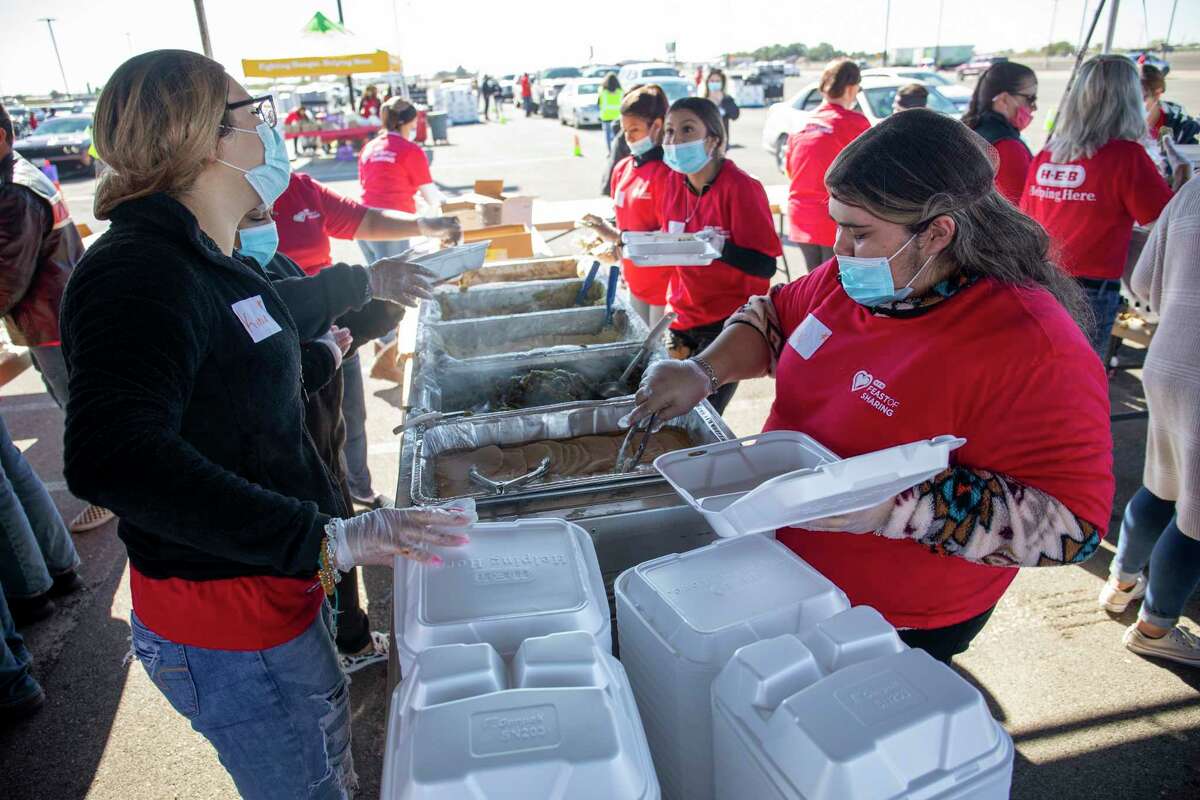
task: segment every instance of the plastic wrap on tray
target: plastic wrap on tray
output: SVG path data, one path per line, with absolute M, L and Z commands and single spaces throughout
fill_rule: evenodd
M 574 278 L 565 280 L 534 281 L 514 284 L 489 284 L 469 289 L 446 287 L 435 290 L 433 299 L 422 302 L 419 314 L 422 323 L 426 324 L 567 309 L 572 307 L 583 283 L 581 279 Z M 583 306 L 603 305 L 605 296 L 605 283 L 600 279 L 593 283 L 584 297 Z

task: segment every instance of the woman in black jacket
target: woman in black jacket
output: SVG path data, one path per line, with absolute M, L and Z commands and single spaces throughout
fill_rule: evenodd
M 472 516 L 463 512 L 383 509 L 346 520 L 350 513 L 306 429 L 299 332 L 293 309 L 253 260 L 233 253 L 237 226 L 249 209 L 273 202 L 287 185 L 289 166 L 270 96 L 252 98 L 213 61 L 195 53 L 169 50 L 139 54 L 115 70 L 98 102 L 93 129 L 96 146 L 110 168 L 97 189 L 96 216 L 113 224 L 81 260 L 64 295 L 61 319 L 63 348 L 70 375 L 63 470 L 73 493 L 116 511 L 130 560 L 132 648 L 161 692 L 213 745 L 244 798 L 343 798 L 356 781 L 351 753 L 348 690 L 322 609 L 340 570 L 367 563 L 390 564 L 396 555 L 437 563 L 427 545 L 460 545 Z M 372 266 L 327 269 L 306 285 L 337 298 L 335 305 L 364 306 L 372 297 L 409 303 L 429 293 L 428 283 L 414 267 L 392 259 Z
M 724 123 L 726 147 L 730 147 L 730 122 L 740 117 L 740 109 L 735 100 L 727 92 L 727 79 L 725 73 L 717 68 L 711 68 L 708 72 L 702 85 L 700 96 L 707 98 L 717 105 Z

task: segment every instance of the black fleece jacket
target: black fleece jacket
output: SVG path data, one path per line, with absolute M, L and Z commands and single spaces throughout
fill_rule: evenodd
M 64 475 L 73 494 L 114 511 L 133 566 L 149 577 L 199 580 L 251 575 L 311 576 L 316 569 L 319 544 L 327 518 L 349 514 L 306 429 L 298 328 L 291 310 L 256 263 L 249 259 L 225 257 L 199 228 L 193 215 L 177 201 L 162 194 L 126 201 L 112 213 L 112 224 L 80 261 L 64 293 L 61 320 L 63 350 L 70 376 L 64 443 Z M 363 268 L 342 266 L 326 270 L 309 281 L 310 291 L 328 292 L 330 308 L 363 305 L 367 296 L 367 276 Z M 256 343 L 232 307 L 242 301 L 260 299 L 270 320 Z M 313 327 L 327 328 L 334 319 L 310 319 Z M 352 281 L 338 272 L 354 271 Z

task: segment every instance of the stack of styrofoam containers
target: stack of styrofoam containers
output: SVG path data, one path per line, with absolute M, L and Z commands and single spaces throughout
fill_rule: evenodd
M 990 715 L 982 695 L 955 672 L 923 651 L 909 649 L 876 610 L 861 605 L 827 620 L 806 633 L 766 639 L 739 649 L 714 683 L 712 690 L 716 800 L 968 800 L 1001 800 L 1009 796 L 1014 751 L 1010 737 Z
M 468 84 L 453 83 L 438 85 L 430 90 L 432 106 L 435 110 L 447 112 L 449 121 L 453 124 L 467 124 L 479 122 L 478 109 L 478 93 Z
M 711 683 L 738 647 L 787 633 L 806 633 L 818 623 L 850 607 L 845 594 L 780 543 L 759 534 L 722 540 L 683 554 L 670 555 L 644 563 L 622 573 L 615 584 L 620 655 L 635 694 L 664 796 L 673 800 L 707 800 L 713 797 Z
M 492 646 L 485 644 L 437 646 L 421 653 L 411 674 L 397 687 L 393 703 L 396 724 L 389 725 L 381 797 L 388 800 L 658 800 L 659 789 L 628 681 L 620 664 L 586 633 L 573 632 L 526 639 L 508 666 Z
M 592 539 L 582 528 L 558 518 L 543 518 L 474 525 L 469 532 L 470 542 L 464 546 L 439 550 L 444 562 L 440 567 L 426 567 L 408 559 L 396 559 L 394 573 L 394 642 L 403 676 L 408 674 L 420 652 L 437 645 L 488 643 L 505 659 L 511 658 L 526 638 L 564 631 L 582 631 L 592 636 L 603 650 L 611 652 L 611 629 L 606 594 Z

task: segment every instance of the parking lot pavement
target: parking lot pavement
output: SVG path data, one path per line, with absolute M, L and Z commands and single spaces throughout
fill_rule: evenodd
M 1200 798 L 1200 671 L 1161 665 L 1124 651 L 1119 640 L 1134 612 L 1113 619 L 1094 601 L 1111 559 L 1122 507 L 1140 483 L 1145 436 L 1144 419 L 1113 424 L 1117 496 L 1107 540 L 1095 557 L 1080 567 L 1023 570 L 972 649 L 957 661 L 961 671 L 985 691 L 993 711 L 1014 737 L 1017 747 L 1013 797 L 1022 799 Z M 112 525 L 77 537 L 88 589 L 67 599 L 56 616 L 25 631 L 49 700 L 39 716 L 0 733 L 0 764 L 5 800 L 61 800 L 65 798 L 229 798 L 234 789 L 209 747 L 167 704 L 138 665 L 122 666 L 128 647 L 128 572 L 124 551 Z M 469 187 L 476 178 L 503 178 L 509 187 L 550 199 L 574 199 L 598 194 L 603 139 L 597 130 L 578 131 L 583 157 L 572 156 L 574 131 L 552 121 L 511 116 L 508 123 L 451 128 L 451 146 L 436 148 L 432 175 L 448 187 Z M 0 390 L 0 413 L 67 519 L 83 507 L 66 489 L 61 473 L 62 415 L 46 395 L 35 372 L 29 371 Z M 385 722 L 385 672 L 380 666 L 355 674 L 352 686 L 355 755 L 364 798 L 378 797 Z M 378 490 L 391 492 L 398 469 L 398 451 L 391 429 L 399 419 L 399 392 L 393 384 L 367 379 L 369 459 Z M 756 145 L 766 110 L 749 108 L 734 126 L 732 156 L 743 167 L 773 183 L 771 156 Z M 771 379 L 744 382 L 726 416 L 739 435 L 759 431 L 774 396 Z M 365 594 L 374 626 L 384 628 L 391 609 L 390 571 L 376 567 L 365 571 Z M 1144 408 L 1136 373 L 1121 374 L 1112 380 L 1114 409 Z M 353 194 L 357 187 L 353 165 L 322 163 L 312 169 L 339 190 Z M 76 218 L 88 222 L 93 181 L 69 181 L 63 185 Z M 334 258 L 358 260 L 359 250 L 352 242 L 336 242 Z M 1184 622 L 1200 627 L 1200 602 L 1193 598 Z M 1200 91 L 1200 71 L 1191 82 L 1178 81 L 1186 91 Z M 801 80 L 792 79 L 787 91 L 797 91 Z

